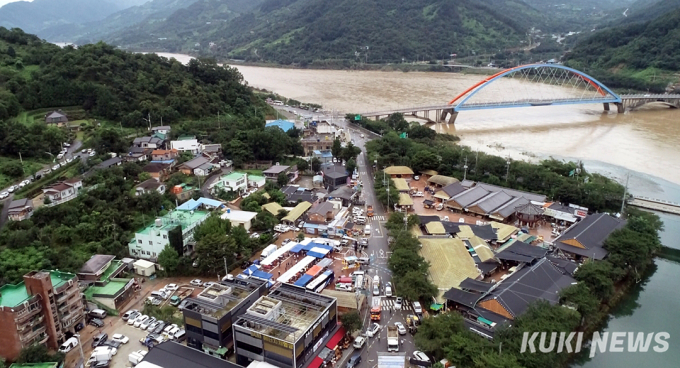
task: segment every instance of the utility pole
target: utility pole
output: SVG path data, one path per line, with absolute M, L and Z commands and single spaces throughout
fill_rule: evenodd
M 464 180 L 465 182 L 466 178 L 468 168 L 467 161 L 468 161 L 467 156 L 466 156 L 464 160 L 465 161 L 464 168 Z
M 149 111 L 148 116 L 149 130 L 151 130 L 151 120 L 150 113 Z
M 217 115 L 218 125 L 218 129 L 221 129 L 220 122 L 220 112 L 218 111 Z
M 226 257 L 223 257 L 225 270 L 225 278 L 228 274 L 228 271 Z
M 18 152 L 19 154 L 21 164 L 23 165 L 23 162 L 21 152 Z
M 506 162 L 506 177 L 505 179 L 506 183 L 508 182 L 509 174 L 510 165 L 511 161 L 509 156 Z
M 620 213 L 623 214 L 625 205 L 625 202 L 627 194 L 627 190 L 629 182 L 630 172 L 628 172 L 627 177 L 626 184 L 624 188 L 624 192 L 622 200 L 621 209 Z

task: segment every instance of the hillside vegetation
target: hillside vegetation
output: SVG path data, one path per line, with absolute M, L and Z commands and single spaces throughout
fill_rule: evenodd
M 603 82 L 611 87 L 639 89 L 643 90 L 648 88 L 655 92 L 663 92 L 669 80 L 663 77 L 671 72 L 680 70 L 680 9 L 676 9 L 651 21 L 635 23 L 607 29 L 598 32 L 587 39 L 579 43 L 565 59 L 567 64 L 581 70 L 587 70 Z

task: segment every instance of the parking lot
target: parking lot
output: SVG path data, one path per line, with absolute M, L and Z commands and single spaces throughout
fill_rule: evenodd
M 127 344 L 121 345 L 117 353 L 112 359 L 110 367 L 113 368 L 121 368 L 130 367 L 131 365 L 128 359 L 129 354 L 134 351 L 143 350 L 147 351 L 147 348 L 140 343 L 139 340 L 147 335 L 147 331 L 127 325 L 116 328 L 115 333 L 120 333 L 128 337 L 130 340 Z M 112 338 L 110 334 L 108 338 Z

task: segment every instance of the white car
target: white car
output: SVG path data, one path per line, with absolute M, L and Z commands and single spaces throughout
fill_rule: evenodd
M 391 282 L 388 282 L 385 286 L 385 296 L 390 297 L 392 296 L 392 286 Z
M 420 351 L 414 351 L 413 354 L 414 359 L 425 362 L 430 362 L 430 360 L 429 358 L 424 352 Z
M 174 291 L 178 290 L 178 286 L 179 285 L 172 283 L 167 285 L 163 288 L 167 291 L 171 291 L 174 292 Z
M 394 306 L 396 310 L 401 310 L 402 306 L 403 300 L 401 297 L 397 297 L 395 301 L 394 302 Z
M 7 192 L 4 192 L 0 193 L 0 199 L 4 199 L 8 197 L 9 197 L 9 193 Z
M 418 181 L 420 178 L 420 176 L 416 175 L 412 178 L 416 181 Z
M 120 334 L 113 334 L 111 338 L 113 342 L 114 341 L 122 343 L 120 344 L 125 344 L 129 342 L 129 338 L 127 336 Z
M 12 193 L 13 192 L 18 189 L 17 186 L 13 185 L 8 188 L 8 192 Z
M 401 322 L 395 322 L 394 324 L 397 329 L 399 334 L 401 335 L 405 335 L 407 332 L 406 328 L 404 326 Z
M 95 156 L 96 154 L 96 152 L 94 151 L 90 151 L 92 152 L 89 152 L 88 156 L 91 157 Z
M 155 317 L 151 317 L 140 324 L 140 329 L 142 330 L 146 330 L 151 324 L 156 322 L 156 318 Z
M 290 230 L 288 226 L 279 224 L 274 227 L 274 231 L 284 233 Z
M 74 160 L 73 159 L 72 157 L 68 157 L 66 160 L 67 163 L 70 163 Z
M 200 287 L 202 284 L 203 283 L 202 280 L 198 279 L 195 279 L 190 281 L 190 285 L 195 286 L 196 286 Z
M 337 285 L 336 283 L 335 289 L 341 291 L 346 291 L 351 292 L 353 288 L 352 288 L 351 284 L 342 283 L 338 283 Z
M 132 315 L 139 311 L 135 309 L 131 309 L 124 313 L 121 317 L 124 321 L 128 321 Z
M 378 323 L 374 323 L 367 329 L 366 334 L 369 337 L 373 337 L 377 335 L 379 333 L 380 329 L 380 325 Z
M 361 349 L 364 345 L 365 344 L 367 339 L 366 338 L 362 336 L 358 336 L 354 341 L 353 346 L 356 349 Z
M 424 197 L 424 193 L 420 191 L 418 193 L 417 191 L 414 195 L 413 193 L 413 197 Z
M 65 147 L 69 147 L 72 146 L 68 143 L 63 143 L 62 145 Z
M 66 341 L 62 344 L 58 350 L 59 352 L 63 353 L 67 353 L 77 346 L 78 344 L 78 340 L 76 337 L 72 337 Z
M 18 186 L 17 184 L 18 188 L 22 188 L 27 185 L 23 182 L 19 183 Z
M 143 315 L 139 317 L 134 321 L 133 326 L 138 328 L 139 327 L 140 327 L 142 323 L 146 321 L 146 320 L 150 318 L 146 315 Z
M 62 159 L 64 157 L 64 153 L 63 152 L 57 155 L 57 159 Z
M 27 179 L 21 182 L 21 184 L 25 185 L 23 186 L 30 184 L 31 181 Z
M 58 164 L 55 164 L 52 168 L 52 170 L 56 170 L 60 168 L 61 166 L 61 165 L 57 163 Z
M 163 332 L 167 333 L 174 329 L 178 327 L 176 324 L 171 324 L 167 326 L 166 326 L 163 331 Z

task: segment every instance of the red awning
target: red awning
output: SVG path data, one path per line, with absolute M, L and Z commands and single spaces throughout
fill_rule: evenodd
M 342 339 L 346 332 L 344 328 L 344 327 L 341 326 L 336 333 L 329 341 L 326 346 L 330 349 L 334 349 Z
M 323 361 L 324 360 L 317 356 L 312 360 L 308 366 L 308 368 L 319 368 L 323 362 Z
M 311 276 L 314 277 L 318 275 L 323 269 L 323 268 L 317 265 L 313 265 L 306 273 L 306 274 Z
M 353 281 L 351 277 L 341 277 L 338 279 L 338 283 L 353 283 Z

